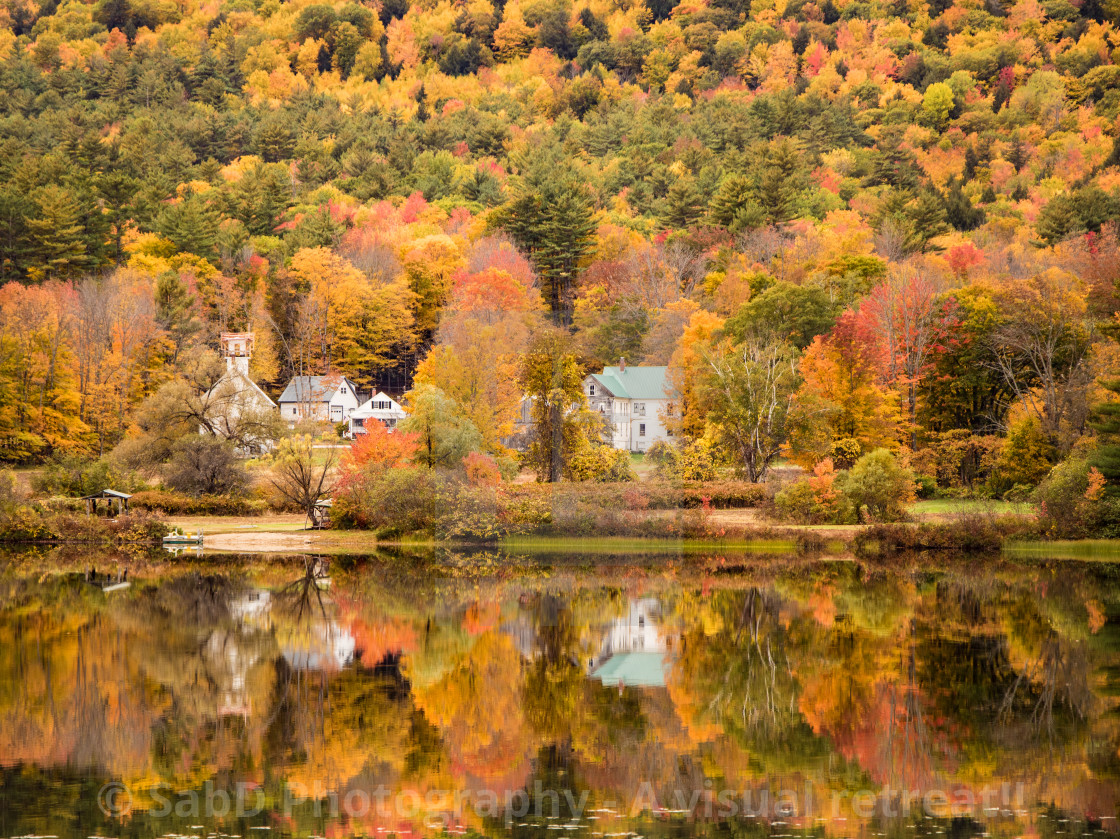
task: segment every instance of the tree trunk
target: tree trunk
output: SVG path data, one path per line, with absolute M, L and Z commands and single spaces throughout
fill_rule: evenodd
M 560 481 L 562 474 L 563 414 L 562 406 L 555 403 L 551 407 L 551 446 L 549 472 L 549 482 L 554 483 Z

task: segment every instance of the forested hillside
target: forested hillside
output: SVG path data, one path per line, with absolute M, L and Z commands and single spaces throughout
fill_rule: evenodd
M 763 429 L 807 467 L 830 455 L 838 465 L 878 446 L 915 451 L 915 467 L 946 484 L 970 483 L 1006 460 L 1002 489 L 1034 483 L 1093 430 L 1090 406 L 1108 396 L 1094 381 L 1111 371 L 1120 203 L 1120 45 L 1111 2 L 698 0 L 319 3 L 240 0 L 6 0 L 0 12 L 0 417 L 4 457 L 20 463 L 68 452 L 98 456 L 153 422 L 150 396 L 170 386 L 200 390 L 211 381 L 219 331 L 255 330 L 254 377 L 276 394 L 291 374 L 335 372 L 400 393 L 418 380 L 441 387 L 495 450 L 517 407 L 522 352 L 548 319 L 568 329 L 581 370 L 618 360 L 668 365 L 682 395 L 678 427 L 684 439 L 726 440 L 738 466 L 755 478 L 750 436 L 743 400 L 758 376 L 783 407 L 782 426 Z

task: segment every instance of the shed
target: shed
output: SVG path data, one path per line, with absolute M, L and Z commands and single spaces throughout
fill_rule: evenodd
M 86 502 L 87 513 L 93 514 L 98 511 L 100 501 L 105 500 L 107 511 L 111 513 L 115 503 L 116 509 L 116 514 L 120 515 L 128 512 L 128 502 L 132 495 L 111 489 L 104 489 L 99 492 L 85 496 L 81 500 Z
M 320 499 L 314 503 L 311 512 L 311 520 L 313 529 L 328 529 L 331 525 L 331 511 L 332 503 L 331 499 Z

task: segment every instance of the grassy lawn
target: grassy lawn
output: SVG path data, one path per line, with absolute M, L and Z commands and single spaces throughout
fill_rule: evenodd
M 630 463 L 639 480 L 645 480 L 653 477 L 655 471 L 655 467 L 653 463 L 647 460 L 645 453 L 632 453 L 630 455 Z
M 1014 514 L 1021 515 L 1031 515 L 1036 511 L 1032 502 L 1016 502 L 976 499 L 932 499 L 917 502 L 909 506 L 909 512 L 918 520 L 941 520 L 967 514 L 1004 515 Z

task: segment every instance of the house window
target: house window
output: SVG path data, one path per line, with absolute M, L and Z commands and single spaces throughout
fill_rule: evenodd
M 342 385 L 340 389 L 341 393 L 345 394 L 347 393 L 347 389 L 345 385 Z
M 645 437 L 646 433 L 646 423 L 639 423 L 639 436 Z
M 593 398 L 596 394 L 595 393 L 595 386 L 596 385 L 592 384 L 590 385 L 589 386 L 589 395 Z
M 634 415 L 645 416 L 645 410 L 646 408 L 645 403 L 634 403 Z

